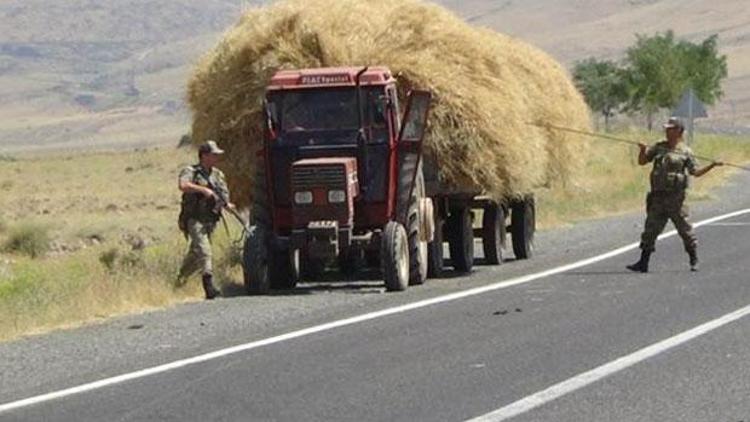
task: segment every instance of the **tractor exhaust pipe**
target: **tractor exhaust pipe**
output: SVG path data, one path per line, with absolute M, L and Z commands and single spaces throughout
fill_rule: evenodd
M 361 80 L 362 75 L 367 71 L 369 67 L 365 66 L 357 73 L 355 78 L 358 114 L 358 131 L 357 140 L 358 148 L 360 152 L 359 157 L 359 166 L 357 166 L 363 170 L 360 173 L 358 170 L 358 175 L 361 192 L 365 193 L 368 185 L 367 175 L 369 174 L 368 169 L 368 143 L 367 134 L 364 127 L 364 121 L 365 119 L 362 95 Z

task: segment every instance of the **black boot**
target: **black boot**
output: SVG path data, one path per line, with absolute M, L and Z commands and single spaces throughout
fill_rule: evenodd
M 697 252 L 694 250 L 690 251 L 688 251 L 689 256 L 690 270 L 696 273 L 699 269 L 699 261 L 697 256 Z
M 626 267 L 628 269 L 635 272 L 648 273 L 649 262 L 651 253 L 650 251 L 643 250 L 639 261 L 633 264 Z
M 204 274 L 202 280 L 203 287 L 205 292 L 205 296 L 207 300 L 211 300 L 215 298 L 222 293 L 217 289 L 215 287 L 213 283 L 212 276 L 211 274 Z

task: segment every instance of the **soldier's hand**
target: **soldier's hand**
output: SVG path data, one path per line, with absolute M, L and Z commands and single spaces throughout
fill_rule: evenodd
M 217 195 L 212 190 L 208 188 L 204 188 L 201 193 L 207 198 L 212 198 L 217 199 Z
M 234 204 L 230 202 L 226 204 L 226 206 L 228 209 L 235 210 L 236 208 L 235 204 Z

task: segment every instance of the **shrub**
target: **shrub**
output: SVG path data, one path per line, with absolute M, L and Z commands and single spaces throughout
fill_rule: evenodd
M 7 252 L 18 253 L 30 256 L 32 258 L 36 258 L 42 256 L 50 250 L 51 241 L 48 228 L 40 225 L 28 223 L 12 229 L 9 234 L 8 238 L 5 242 L 3 248 Z
M 114 247 L 107 250 L 101 253 L 99 257 L 99 261 L 110 271 L 112 271 L 115 269 L 115 265 L 119 256 L 120 256 L 120 252 L 118 248 Z
M 143 268 L 146 264 L 143 254 L 139 251 L 134 250 L 127 253 L 122 256 L 119 260 L 122 266 L 131 270 Z

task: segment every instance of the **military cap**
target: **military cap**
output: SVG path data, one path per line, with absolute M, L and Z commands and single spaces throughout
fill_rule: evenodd
M 213 154 L 223 154 L 224 150 L 220 149 L 215 141 L 209 140 L 204 143 L 200 145 L 198 150 L 200 154 L 210 153 Z
M 670 117 L 667 122 L 662 126 L 666 129 L 673 128 L 678 128 L 684 131 L 685 127 L 685 126 L 681 118 L 675 117 Z

